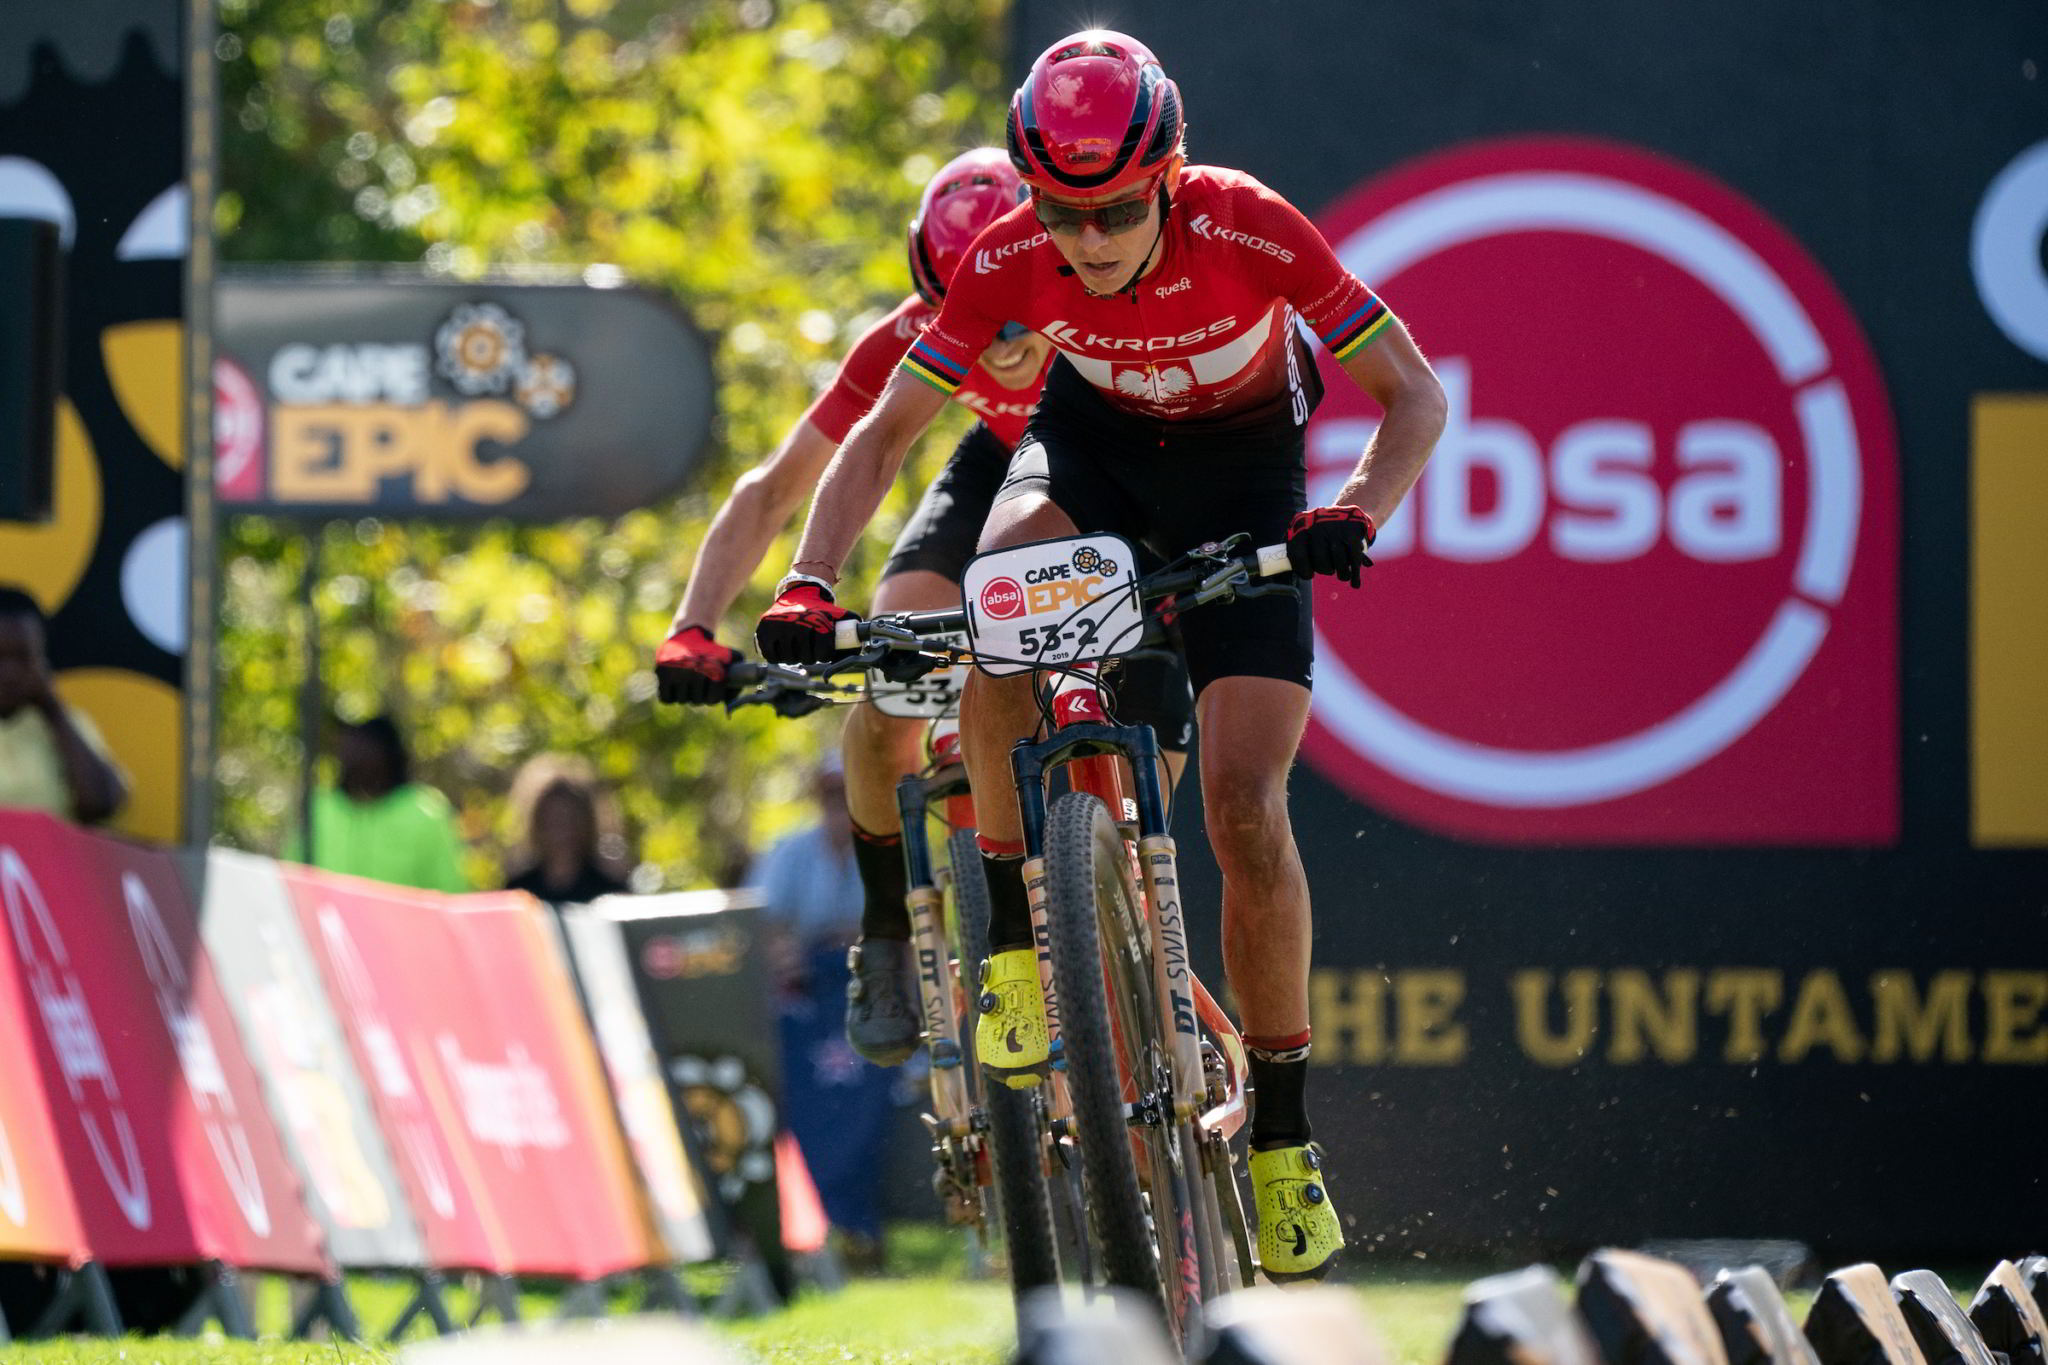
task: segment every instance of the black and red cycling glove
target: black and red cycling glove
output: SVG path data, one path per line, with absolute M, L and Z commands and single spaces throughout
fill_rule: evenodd
M 711 705 L 731 699 L 738 691 L 727 680 L 729 667 L 743 657 L 737 651 L 718 644 L 709 632 L 698 626 L 688 626 L 672 634 L 659 648 L 655 662 L 659 701 L 676 704 Z
M 1360 571 L 1373 563 L 1366 552 L 1377 534 L 1370 516 L 1357 506 L 1342 505 L 1308 509 L 1295 514 L 1289 526 L 1286 541 L 1290 565 L 1299 577 L 1326 575 L 1338 578 L 1355 588 L 1360 586 Z
M 756 642 L 764 658 L 777 664 L 798 665 L 826 662 L 842 655 L 834 643 L 835 628 L 841 620 L 858 619 L 858 614 L 835 604 L 830 591 L 818 583 L 797 582 L 784 589 L 757 623 Z

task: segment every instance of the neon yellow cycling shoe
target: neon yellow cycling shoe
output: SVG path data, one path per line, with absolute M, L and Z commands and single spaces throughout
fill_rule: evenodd
M 1011 1088 L 1023 1089 L 1038 1085 L 1048 1070 L 1049 1037 L 1036 951 L 1029 947 L 994 953 L 982 966 L 975 1044 L 977 1058 L 987 1074 Z
M 1321 1148 L 1313 1143 L 1250 1151 L 1249 1164 L 1258 1214 L 1258 1243 L 1261 1266 L 1268 1278 L 1279 1283 L 1322 1279 L 1345 1244 L 1341 1224 L 1329 1198 L 1323 1176 Z

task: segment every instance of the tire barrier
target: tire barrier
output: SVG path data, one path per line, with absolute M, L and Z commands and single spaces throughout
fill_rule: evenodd
M 1677 1263 L 1631 1250 L 1605 1249 L 1587 1256 L 1578 1268 L 1576 1303 L 1568 1302 L 1558 1273 L 1541 1265 L 1477 1280 L 1464 1290 L 1464 1311 L 1444 1354 L 1445 1365 L 1942 1365 L 2014 1365 L 2039 1359 L 2047 1335 L 2037 1297 L 2040 1266 L 2000 1261 L 1965 1311 L 1944 1282 L 1930 1270 L 1908 1270 L 1891 1279 L 1867 1262 L 1835 1271 L 1823 1280 L 1802 1326 L 1796 1326 L 1776 1278 L 1760 1265 L 1714 1268 L 1702 1274 Z M 1282 1290 L 1264 1287 L 1223 1296 L 1206 1306 L 1203 1329 L 1184 1356 L 1195 1365 L 1385 1365 L 1391 1357 L 1352 1290 L 1328 1287 Z M 1175 1358 L 1156 1305 L 1117 1290 L 1083 1299 L 1040 1289 L 1020 1306 L 1017 1365 L 1146 1365 Z
M 282 1272 L 312 1281 L 294 1327 L 361 1334 L 338 1278 L 342 1269 L 398 1272 L 420 1286 L 392 1334 L 423 1313 L 444 1330 L 455 1325 L 439 1291 L 444 1272 L 482 1274 L 487 1305 L 516 1316 L 511 1274 L 579 1285 L 564 1306 L 601 1307 L 597 1287 L 628 1273 L 653 1275 L 677 1307 L 690 1307 L 670 1268 L 720 1254 L 709 1184 L 689 1153 L 659 1076 L 615 924 L 555 928 L 550 912 L 520 892 L 450 897 L 313 871 L 222 849 L 181 858 L 25 812 L 0 811 L 0 1136 L 0 1262 L 22 1262 L 0 1280 L 0 1329 L 20 1333 L 220 1322 L 232 1334 L 251 1330 L 237 1271 Z M 114 1292 L 125 1276 L 149 1272 L 172 1302 L 124 1312 Z

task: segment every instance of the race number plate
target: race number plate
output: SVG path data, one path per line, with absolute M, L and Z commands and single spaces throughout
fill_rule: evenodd
M 1136 580 L 1135 549 L 1120 536 L 1099 534 L 1027 544 L 978 556 L 968 563 L 962 582 L 971 642 L 982 671 L 995 676 L 1018 674 L 1043 665 L 1076 663 L 1109 658 L 1141 647 L 1144 613 L 1133 586 Z
M 877 710 L 892 717 L 928 719 L 956 716 L 960 692 L 965 682 L 968 666 L 960 664 L 937 669 L 908 684 L 891 682 L 880 671 L 870 669 L 867 674 L 871 698 Z M 933 645 L 960 648 L 968 646 L 968 636 L 956 632 L 930 638 Z

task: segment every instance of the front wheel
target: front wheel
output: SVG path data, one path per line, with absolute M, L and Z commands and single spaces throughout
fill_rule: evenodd
M 1099 798 L 1074 791 L 1053 802 L 1046 825 L 1045 860 L 1051 955 L 1089 1218 L 1104 1278 L 1160 1303 L 1176 1336 L 1200 1301 L 1201 1286 L 1185 1177 L 1176 1159 L 1170 1080 L 1143 914 L 1132 884 L 1130 859 L 1120 833 Z

